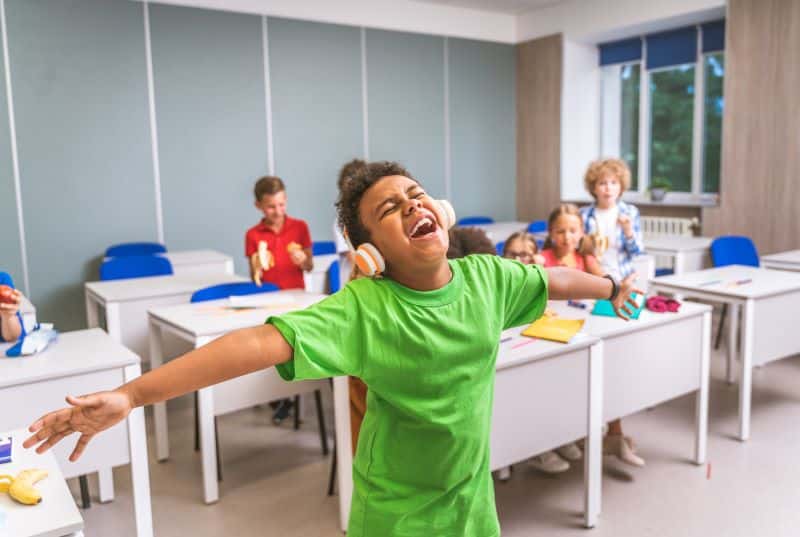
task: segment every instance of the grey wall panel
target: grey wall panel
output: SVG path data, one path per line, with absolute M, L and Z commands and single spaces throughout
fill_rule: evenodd
M 110 243 L 134 240 L 155 240 L 157 236 L 147 96 L 142 4 L 123 0 L 6 0 L 11 72 L 13 83 L 22 193 L 32 298 L 43 321 L 54 321 L 60 330 L 84 327 L 83 281 L 96 279 L 99 256 Z
M 332 240 L 332 224 L 335 216 L 336 180 L 339 169 L 346 161 L 363 155 L 361 60 L 360 32 L 358 28 L 272 18 L 268 18 L 268 28 L 276 173 L 287 183 L 290 214 L 306 220 L 310 224 L 313 240 Z

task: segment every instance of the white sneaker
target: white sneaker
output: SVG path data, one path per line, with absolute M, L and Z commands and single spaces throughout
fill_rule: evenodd
M 556 452 L 564 459 L 572 462 L 580 460 L 583 456 L 582 452 L 576 443 L 570 443 L 557 448 Z
M 531 466 L 538 470 L 548 474 L 556 474 L 566 472 L 570 467 L 570 463 L 563 459 L 554 451 L 549 451 L 532 458 L 530 461 Z

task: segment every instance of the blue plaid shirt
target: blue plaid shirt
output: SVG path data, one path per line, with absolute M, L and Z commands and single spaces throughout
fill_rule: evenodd
M 620 200 L 617 203 L 620 216 L 625 215 L 629 217 L 632 223 L 634 233 L 632 238 L 626 238 L 621 225 L 617 226 L 618 263 L 620 270 L 619 278 L 625 278 L 634 271 L 633 258 L 644 251 L 639 210 L 633 205 Z M 580 208 L 581 215 L 584 223 L 584 233 L 589 234 L 598 233 L 598 224 L 595 215 L 596 204 L 594 204 Z
M 0 271 L 0 285 L 7 285 L 14 288 L 13 280 L 9 274 L 4 272 Z M 20 337 L 24 337 L 25 333 L 24 328 L 24 324 L 22 320 L 21 314 L 17 311 L 17 317 L 20 323 L 23 328 L 23 331 Z M 0 332 L 0 343 L 5 341 L 1 333 Z

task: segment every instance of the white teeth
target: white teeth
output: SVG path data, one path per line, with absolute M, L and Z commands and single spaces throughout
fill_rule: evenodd
M 426 217 L 423 218 L 417 222 L 411 231 L 410 235 L 414 237 L 415 234 L 422 225 L 429 224 L 433 224 L 433 222 L 430 218 Z

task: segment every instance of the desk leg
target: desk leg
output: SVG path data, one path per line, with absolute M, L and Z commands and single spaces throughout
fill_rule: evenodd
M 169 457 L 169 446 L 168 421 L 165 402 L 161 402 L 153 404 L 156 442 L 156 457 L 159 462 L 166 461 Z M 162 365 L 163 361 L 162 336 L 161 326 L 151 320 L 149 323 L 149 343 L 151 371 Z
M 209 504 L 218 501 L 219 497 L 218 482 L 217 452 L 215 438 L 213 387 L 207 387 L 198 391 L 198 398 L 202 471 L 205 503 Z
M 120 303 L 107 303 L 105 308 L 106 312 L 107 333 L 116 341 L 122 343 L 121 333 L 120 310 Z
M 340 524 L 343 532 L 347 531 L 353 490 L 352 471 L 352 446 L 349 393 L 349 377 L 335 377 L 333 381 L 333 393 L 334 405 L 337 463 L 337 474 L 339 486 L 339 498 Z
M 603 352 L 602 341 L 591 346 L 589 352 L 588 375 L 589 392 L 587 414 L 587 438 L 584 456 L 585 506 L 585 526 L 590 529 L 596 525 L 601 508 L 602 452 L 602 418 L 603 388 Z
M 751 298 L 744 303 L 743 319 L 741 365 L 740 382 L 739 413 L 740 424 L 739 425 L 739 439 L 744 442 L 749 438 L 750 434 L 751 397 L 752 393 L 753 336 L 754 334 L 754 302 Z M 733 322 L 730 327 L 733 328 Z
M 686 266 L 685 254 L 682 252 L 676 252 L 674 258 L 673 270 L 675 275 L 682 274 L 686 269 L 685 264 Z M 682 294 L 674 294 L 674 298 L 679 301 L 683 301 L 684 295 Z
M 100 503 L 107 503 L 114 500 L 114 488 L 112 468 L 110 467 L 98 470 L 98 476 L 99 498 Z
M 145 423 L 144 409 L 140 407 L 133 410 L 126 421 L 128 432 L 135 519 L 137 532 L 137 537 L 153 537 L 153 530 L 149 472 Z M 141 375 L 141 366 L 137 364 L 124 369 L 125 382 L 129 382 Z
M 695 460 L 696 464 L 701 465 L 706 461 L 707 442 L 708 416 L 710 369 L 711 319 L 711 312 L 707 312 L 703 315 L 702 323 L 701 356 L 699 378 L 699 388 L 696 395 L 696 421 Z
M 98 311 L 99 305 L 95 302 L 87 291 L 85 291 L 85 302 L 86 312 L 87 328 L 94 328 L 99 327 L 99 318 Z
M 739 304 L 732 303 L 728 305 L 729 315 L 729 320 L 728 324 L 729 328 L 726 370 L 726 379 L 729 385 L 734 383 L 734 360 L 737 355 L 739 346 L 739 322 L 740 308 Z

